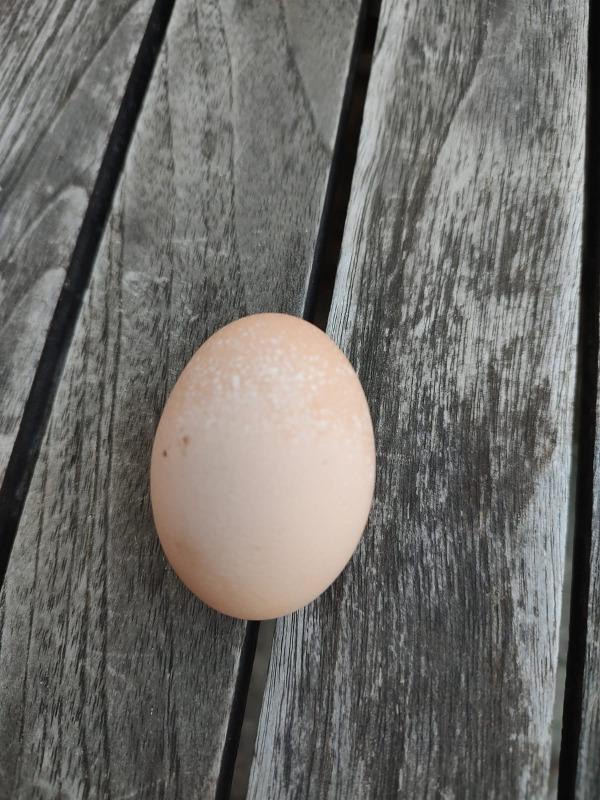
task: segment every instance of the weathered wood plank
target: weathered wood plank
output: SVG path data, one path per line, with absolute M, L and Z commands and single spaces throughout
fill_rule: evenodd
M 369 529 L 350 567 L 321 601 L 278 623 L 251 779 L 252 798 L 544 797 L 547 783 L 565 541 L 580 266 L 586 69 L 586 5 L 578 2 L 440 2 L 384 0 L 329 330 L 357 367 L 372 406 L 378 444 L 378 481 Z
M 355 0 L 303 3 L 306 21 L 295 3 L 180 0 L 175 7 L 137 127 L 69 355 L 22 518 L 4 585 L 0 660 L 0 797 L 56 796 L 118 798 L 211 797 L 215 791 L 246 625 L 212 613 L 186 591 L 167 567 L 151 522 L 148 495 L 149 458 L 154 429 L 167 393 L 187 359 L 207 335 L 235 317 L 261 309 L 302 313 L 358 14 Z
M 50 321 L 131 68 L 152 8 L 152 0 L 121 0 L 77 2 L 70 0 L 39 0 L 23 3 L 13 0 L 2 5 L 0 19 L 0 388 L 0 483 L 4 475 Z

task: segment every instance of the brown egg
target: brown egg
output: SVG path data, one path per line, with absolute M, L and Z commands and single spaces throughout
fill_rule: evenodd
M 151 498 L 155 522 L 165 554 L 181 580 L 204 602 L 227 615 L 248 619 L 272 618 L 300 608 L 318 596 L 334 581 L 354 552 L 366 524 L 374 488 L 375 456 L 373 429 L 365 396 L 354 369 L 336 345 L 318 328 L 300 319 L 282 314 L 261 314 L 243 318 L 219 330 L 200 347 L 180 376 L 166 404 L 155 436 L 151 469 Z

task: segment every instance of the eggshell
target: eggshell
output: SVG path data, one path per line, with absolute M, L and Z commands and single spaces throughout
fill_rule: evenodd
M 301 319 L 281 314 L 258 314 L 230 323 L 207 340 L 188 363 L 169 397 L 156 432 L 151 465 L 151 498 L 156 527 L 166 556 L 183 583 L 204 602 L 227 615 L 248 619 L 272 618 L 300 608 L 323 592 L 339 574 L 356 548 L 366 523 L 374 490 L 375 456 L 373 430 L 367 402 L 355 371 L 340 350 L 322 331 Z

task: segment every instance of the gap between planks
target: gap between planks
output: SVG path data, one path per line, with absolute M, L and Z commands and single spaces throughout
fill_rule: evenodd
M 582 729 L 584 673 L 588 630 L 588 611 L 594 494 L 594 455 L 597 432 L 596 408 L 598 388 L 598 360 L 600 352 L 599 322 L 600 316 L 600 276 L 598 270 L 600 259 L 600 154 L 595 143 L 600 135 L 600 58 L 595 45 L 600 34 L 600 12 L 595 3 L 590 0 L 588 31 L 588 83 L 583 243 L 578 344 L 578 387 L 574 433 L 577 446 L 574 469 L 576 473 L 574 534 L 569 627 L 565 689 L 562 713 L 562 733 L 558 782 L 558 800 L 572 800 L 577 794 L 578 763 Z
M 343 236 L 361 130 L 379 18 L 380 0 L 364 0 L 337 134 L 332 165 L 304 310 L 303 317 L 325 332 L 332 299 Z M 246 796 L 260 713 L 267 680 L 269 662 L 275 629 L 275 619 L 259 623 L 251 623 L 252 632 L 249 637 L 251 654 L 245 652 L 250 673 L 242 682 L 245 692 L 240 713 L 233 714 L 230 721 L 227 750 L 223 762 L 216 800 L 243 800 Z M 233 742 L 229 737 L 234 715 L 238 723 L 239 741 Z
M 40 449 L 86 290 L 88 286 L 107 218 L 113 203 L 113 198 L 125 161 L 128 148 L 167 28 L 175 0 L 156 0 L 149 18 L 95 182 L 38 364 L 0 490 L 0 587 L 3 580 Z

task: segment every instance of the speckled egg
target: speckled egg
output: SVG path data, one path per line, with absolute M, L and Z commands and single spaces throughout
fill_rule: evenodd
M 283 615 L 307 604 L 325 590 L 346 566 L 365 528 L 374 490 L 375 456 L 373 429 L 366 399 L 355 371 L 338 347 L 318 328 L 300 319 L 282 314 L 256 314 L 229 324 L 208 339 L 188 363 L 168 399 L 155 436 L 151 467 L 151 501 L 158 535 L 167 558 L 184 584 L 208 605 L 228 615 L 248 619 L 264 619 Z

